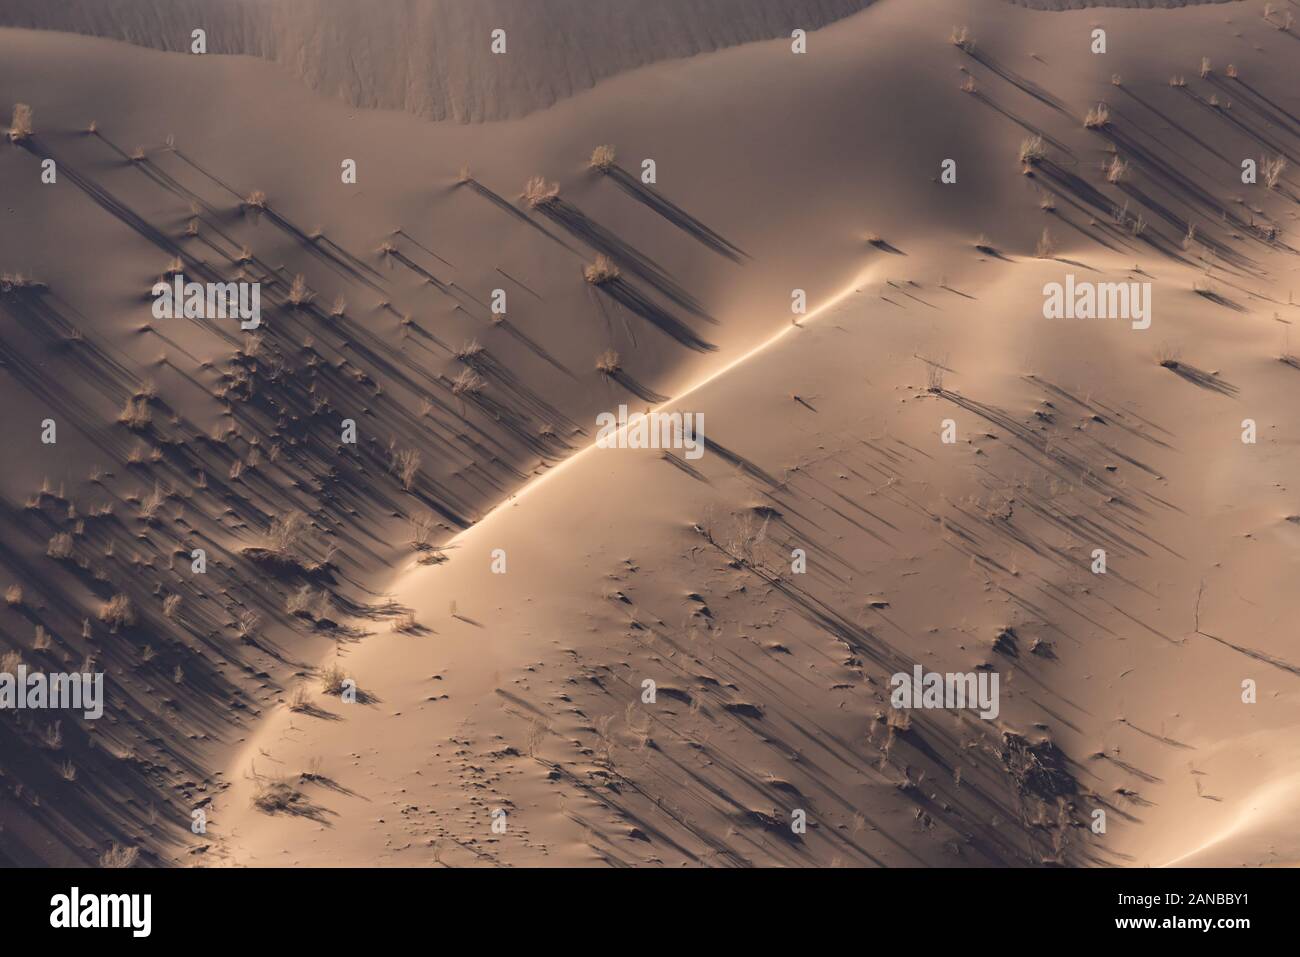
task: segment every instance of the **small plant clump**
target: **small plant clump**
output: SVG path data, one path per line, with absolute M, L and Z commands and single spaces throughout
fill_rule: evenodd
M 115 632 L 121 628 L 131 626 L 136 623 L 136 614 L 129 596 L 120 593 L 115 595 L 107 602 L 101 605 L 98 614 L 99 620 L 109 626 L 111 631 Z
M 618 279 L 621 274 L 619 267 L 611 258 L 603 254 L 597 254 L 594 263 L 584 268 L 584 277 L 589 284 L 596 286 L 600 286 Z
M 25 141 L 33 135 L 32 116 L 32 109 L 28 104 L 18 103 L 14 106 L 8 135 L 11 142 L 17 143 Z
M 616 155 L 615 148 L 611 145 L 600 145 L 594 149 L 589 162 L 590 168 L 605 173 L 609 172 L 615 165 Z
M 524 199 L 530 208 L 544 208 L 557 202 L 559 197 L 559 184 L 548 182 L 544 177 L 534 176 L 527 181 L 524 191 Z
M 596 364 L 596 370 L 606 377 L 610 377 L 621 371 L 621 357 L 619 353 L 612 349 L 608 349 L 597 357 Z

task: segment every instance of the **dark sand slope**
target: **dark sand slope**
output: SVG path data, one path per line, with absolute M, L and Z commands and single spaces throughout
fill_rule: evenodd
M 338 96 L 356 106 L 402 109 L 436 120 L 478 121 L 523 115 L 589 88 L 603 79 L 646 64 L 789 34 L 795 28 L 812 31 L 866 7 L 872 0 L 680 0 L 604 0 L 598 4 L 575 0 L 425 0 L 389 4 L 381 9 L 359 0 L 6 0 L 0 7 L 0 26 L 61 30 L 122 40 L 160 50 L 189 52 L 194 28 L 206 29 L 209 53 L 258 55 L 281 65 L 327 96 Z M 506 30 L 508 58 L 492 55 L 488 46 L 494 29 Z

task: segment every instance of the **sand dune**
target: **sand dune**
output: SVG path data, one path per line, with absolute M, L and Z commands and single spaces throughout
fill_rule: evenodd
M 812 30 L 862 9 L 870 0 L 711 0 L 707 7 L 685 0 L 647 4 L 632 0 L 588 4 L 573 0 L 474 0 L 422 0 L 394 5 L 381 15 L 353 0 L 103 0 L 10 0 L 0 7 L 1 26 L 69 31 L 126 41 L 164 51 L 190 52 L 192 29 L 206 29 L 209 53 L 265 57 L 296 74 L 316 90 L 358 106 L 401 109 L 436 120 L 479 121 L 519 116 L 552 104 L 620 72 L 665 59 L 680 58 L 748 42 L 788 35 L 795 28 Z M 489 50 L 493 29 L 506 30 L 508 67 Z
M 694 4 L 662 8 L 641 34 L 596 20 L 575 30 L 575 50 L 617 33 L 620 42 L 592 60 L 553 50 L 492 83 L 475 63 L 431 61 L 464 87 L 347 52 L 476 32 L 494 8 L 417 7 L 361 25 L 340 5 L 304 53 L 305 7 L 268 3 L 265 34 L 243 6 L 213 47 L 292 63 L 308 86 L 259 59 L 148 51 L 103 37 L 170 49 L 177 22 L 134 4 L 9 9 L 10 23 L 99 34 L 0 29 L 0 85 L 33 108 L 33 131 L 0 146 L 0 177 L 19 183 L 55 159 L 59 182 L 10 194 L 0 248 L 3 390 L 23 444 L 4 474 L 0 583 L 23 591 L 0 612 L 4 649 L 47 668 L 90 661 L 108 673 L 105 721 L 5 716 L 0 811 L 5 863 L 95 862 L 116 843 L 150 864 L 1101 866 L 1294 863 L 1286 795 L 1296 772 L 1295 574 L 1300 570 L 1293 345 L 1297 186 L 1293 161 L 1270 186 L 1240 182 L 1241 159 L 1300 158 L 1294 35 L 1236 6 L 1038 13 L 1000 2 L 883 1 L 819 5 L 806 56 L 792 55 L 780 3 L 736 20 Z M 150 317 L 150 285 L 178 268 L 194 278 L 258 278 L 266 298 L 262 327 Z M 596 447 L 597 415 L 619 407 L 704 415 L 706 452 Z M 895 708 L 889 679 L 913 669 L 999 677 L 999 713 Z M 1150 320 L 1045 318 L 1045 289 L 1063 282 L 1151 283 Z M 1099 16 L 1117 42 L 1102 59 L 1085 42 Z M 347 103 L 501 123 L 447 124 Z M 191 574 L 192 548 L 207 549 L 208 572 Z M 58 444 L 39 442 L 45 418 L 58 420 Z M 343 159 L 357 161 L 357 184 L 339 182 Z M 580 7 L 539 8 L 556 25 Z M 121 594 L 134 615 L 102 611 Z

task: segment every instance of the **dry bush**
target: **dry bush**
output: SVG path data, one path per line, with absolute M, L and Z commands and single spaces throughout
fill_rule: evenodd
M 923 359 L 926 366 L 927 386 L 927 391 L 933 393 L 942 393 L 944 386 L 945 367 L 946 359 L 938 361 Z
M 525 186 L 523 196 L 529 208 L 541 208 L 554 204 L 559 199 L 559 183 L 551 183 L 540 176 L 534 176 L 529 179 Z
M 975 78 L 972 74 L 967 74 L 963 80 L 960 87 L 961 91 L 969 94 L 973 94 L 977 92 L 977 84 Z
M 9 651 L 0 657 L 0 673 L 16 676 L 18 668 L 24 663 L 20 652 L 16 651 Z
M 584 267 L 584 277 L 589 284 L 599 286 L 618 279 L 621 274 L 619 267 L 612 259 L 603 254 L 597 254 L 593 264 Z
M 45 283 L 31 276 L 20 273 L 6 273 L 0 274 L 0 292 L 5 294 L 12 293 L 35 292 L 47 288 Z
M 295 307 L 300 307 L 306 305 L 314 298 L 314 294 L 309 291 L 305 278 L 302 274 L 296 274 L 293 279 L 287 297 L 288 301 Z
M 312 710 L 312 706 L 309 693 L 305 685 L 298 685 L 292 694 L 288 707 L 292 711 L 298 713 L 307 712 Z
M 247 205 L 257 209 L 265 209 L 267 204 L 267 197 L 265 192 L 261 190 L 256 190 L 249 194 L 245 201 Z
M 182 597 L 178 594 L 172 594 L 164 598 L 162 605 L 164 616 L 169 619 L 174 619 L 179 612 L 182 602 Z
M 468 163 L 463 163 L 458 169 L 456 181 L 457 185 L 464 185 L 470 182 L 473 178 Z
M 257 810 L 270 814 L 291 809 L 304 796 L 287 779 L 281 778 L 259 777 L 254 779 L 254 786 L 252 804 Z
M 526 753 L 531 757 L 535 758 L 551 729 L 545 717 L 538 716 L 531 721 L 526 739 Z
M 127 400 L 118 418 L 118 422 L 124 424 L 132 430 L 142 430 L 148 428 L 152 420 L 148 400 L 142 397 L 132 397 Z
M 1169 81 L 1169 85 L 1174 88 L 1186 88 L 1186 82 L 1185 77 L 1178 75 L 1173 75 Z
M 595 366 L 597 371 L 606 377 L 612 376 L 621 371 L 621 357 L 619 353 L 612 349 L 607 349 L 597 357 Z
M 402 484 L 403 489 L 409 492 L 414 486 L 421 460 L 420 452 L 416 450 L 400 450 L 394 455 L 393 467 Z
M 454 357 L 459 361 L 464 362 L 468 362 L 478 357 L 485 352 L 485 349 L 477 339 L 471 339 L 458 348 L 454 353 Z
M 100 866 L 104 868 L 131 868 L 136 864 L 139 856 L 139 848 L 123 846 L 115 842 L 100 856 Z
M 98 611 L 98 619 L 109 626 L 111 631 L 116 632 L 119 628 L 133 626 L 136 621 L 136 614 L 132 603 L 129 597 L 122 593 L 114 595 L 108 602 L 102 604 Z
M 766 515 L 760 526 L 757 515 L 750 511 L 746 511 L 738 519 L 728 540 L 721 548 L 734 560 L 751 567 L 755 566 L 756 551 L 765 543 L 771 515 Z
M 1102 101 L 1089 110 L 1085 118 L 1084 123 L 1085 128 L 1092 129 L 1098 129 L 1103 128 L 1110 123 L 1110 112 L 1107 104 Z
M 1036 254 L 1039 259 L 1050 259 L 1055 257 L 1056 248 L 1055 243 L 1048 229 L 1044 229 L 1043 232 L 1036 245 Z
M 593 150 L 589 164 L 591 168 L 607 174 L 615 165 L 616 153 L 614 146 L 610 145 L 600 145 Z
M 153 491 L 139 504 L 140 517 L 147 522 L 154 521 L 166 499 L 166 495 L 160 483 L 156 482 Z
M 614 742 L 611 732 L 611 726 L 614 715 L 605 714 L 595 719 L 594 726 L 598 741 L 597 754 L 597 760 L 608 766 L 612 766 Z
M 1265 183 L 1269 189 L 1276 189 L 1288 164 L 1287 160 L 1281 156 L 1263 159 L 1261 165 Z
M 273 518 L 266 537 L 267 549 L 282 555 L 291 555 L 301 547 L 309 522 L 305 514 L 297 510 L 291 510 L 283 515 Z
M 321 673 L 320 678 L 323 693 L 331 695 L 341 695 L 344 689 L 344 684 L 348 679 L 348 674 L 335 663 Z
M 471 369 L 467 369 L 461 371 L 452 382 L 451 391 L 455 396 L 472 395 L 479 393 L 487 383 Z
M 296 592 L 291 594 L 286 601 L 286 612 L 292 615 L 310 615 L 313 603 L 314 595 L 313 589 L 309 585 L 304 585 Z
M 32 118 L 32 109 L 28 104 L 18 103 L 14 105 L 9 132 L 10 141 L 17 143 L 25 140 L 33 135 Z
M 7 586 L 4 595 L 5 602 L 8 607 L 14 608 L 21 607 L 24 601 L 24 591 L 21 585 L 15 583 Z
M 412 516 L 410 520 L 412 529 L 411 545 L 417 550 L 421 551 L 428 550 L 431 546 L 430 541 L 436 522 L 432 513 L 424 512 L 417 515 Z
M 1130 165 L 1116 154 L 1105 168 L 1106 178 L 1109 183 L 1116 184 L 1122 182 L 1127 173 Z
M 251 611 L 243 611 L 237 616 L 235 624 L 237 632 L 240 638 L 245 640 L 253 638 L 256 634 L 261 623 L 260 617 Z
M 73 556 L 74 544 L 72 536 L 67 533 L 56 533 L 49 541 L 47 547 L 47 556 L 59 560 L 67 560 Z
M 1027 168 L 1043 160 L 1046 156 L 1046 146 L 1042 135 L 1036 135 L 1022 141 L 1019 151 L 1019 161 Z
M 1212 72 L 1211 62 L 1209 57 L 1202 57 L 1199 72 L 1200 77 L 1203 79 L 1207 78 Z
M 975 47 L 975 41 L 968 28 L 964 26 L 959 28 L 955 26 L 951 29 L 949 41 L 952 45 L 966 52 L 970 52 Z
M 652 744 L 651 732 L 653 727 L 652 720 L 647 716 L 641 715 L 635 702 L 629 702 L 625 709 L 624 718 L 627 731 L 632 735 L 636 742 L 636 750 L 643 751 Z
M 344 316 L 347 304 L 345 298 L 342 294 L 338 294 L 335 298 L 329 310 L 329 315 L 333 318 L 340 318 Z
M 391 626 L 391 631 L 399 633 L 412 633 L 418 630 L 418 626 L 415 613 L 412 611 L 408 611 L 393 619 Z

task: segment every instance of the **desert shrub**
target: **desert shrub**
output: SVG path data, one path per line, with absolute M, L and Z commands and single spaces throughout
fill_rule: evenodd
M 1031 166 L 1046 158 L 1046 146 L 1042 135 L 1036 135 L 1022 141 L 1019 151 L 1020 162 L 1026 166 Z
M 596 370 L 606 377 L 612 376 L 621 371 L 621 357 L 619 353 L 612 349 L 607 349 L 596 358 Z
M 120 593 L 115 595 L 107 602 L 101 605 L 98 612 L 99 620 L 110 626 L 110 630 L 115 631 L 123 627 L 128 627 L 136 623 L 136 614 L 132 602 L 127 595 Z
M 147 399 L 142 397 L 132 397 L 127 400 L 118 418 L 119 422 L 134 430 L 143 430 L 151 424 L 151 413 Z
M 1085 128 L 1092 129 L 1099 129 L 1105 127 L 1110 123 L 1110 113 L 1107 105 L 1103 102 L 1097 104 L 1089 110 L 1085 118 L 1084 123 Z
M 47 548 L 47 556 L 59 560 L 66 560 L 71 558 L 73 554 L 73 537 L 67 533 L 58 533 L 49 540 Z
M 600 145 L 594 149 L 590 159 L 590 167 L 601 172 L 608 172 L 615 164 L 616 155 L 615 148 L 611 145 Z
M 32 109 L 28 104 L 16 103 L 13 110 L 9 133 L 10 140 L 14 142 L 20 142 L 27 139 L 33 135 L 32 118 Z
M 348 678 L 347 674 L 337 664 L 333 664 L 322 672 L 320 676 L 322 689 L 325 694 L 340 695 L 344 689 L 344 684 Z
M 597 254 L 594 263 L 584 268 L 584 277 L 589 284 L 599 286 L 619 278 L 621 274 L 619 267 L 614 261 L 604 254 Z
M 548 206 L 557 202 L 559 195 L 559 183 L 549 183 L 544 177 L 534 176 L 527 181 L 524 191 L 524 199 L 530 208 L 539 208 Z

